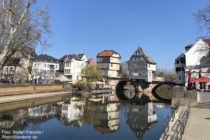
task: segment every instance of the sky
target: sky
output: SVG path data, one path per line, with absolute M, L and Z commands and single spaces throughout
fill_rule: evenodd
M 121 55 L 121 61 L 126 62 L 138 47 L 142 47 L 144 51 L 156 61 L 158 68 L 167 69 L 174 69 L 174 60 L 180 53 L 184 52 L 184 47 L 189 44 L 195 43 L 199 36 L 203 36 L 195 17 L 193 14 L 199 9 L 206 7 L 208 0 L 58 0 L 60 1 L 52 0 L 48 0 L 47 5 L 49 12 L 51 29 L 52 33 L 49 40 L 51 47 L 44 51 L 45 52 L 38 50 L 37 54 L 45 53 L 53 56 L 59 58 L 66 54 L 81 53 L 85 53 L 88 58 L 96 58 L 96 54 L 103 50 L 113 49 Z

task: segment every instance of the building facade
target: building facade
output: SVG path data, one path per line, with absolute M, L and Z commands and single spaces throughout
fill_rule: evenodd
M 105 50 L 97 54 L 97 66 L 98 68 L 101 72 L 104 78 L 119 78 L 120 64 L 121 57 L 120 54 L 112 50 Z
M 26 82 L 28 77 L 28 72 L 29 74 L 32 68 L 32 66 L 33 60 L 34 60 L 36 56 L 35 49 L 28 47 L 24 47 L 24 48 L 20 50 L 15 52 L 9 59 L 5 64 L 5 65 L 1 74 L 1 79 L 9 79 L 16 83 L 24 83 Z
M 51 56 L 44 54 L 40 54 L 42 55 L 37 56 L 34 62 L 33 61 L 32 73 L 32 77 L 36 82 L 37 83 L 45 83 L 50 80 L 50 81 L 55 80 L 55 76 L 56 72 L 57 71 L 59 70 L 59 66 L 58 59 L 55 58 Z
M 180 84 L 185 84 L 185 86 L 188 86 L 189 73 L 190 73 L 191 79 L 197 78 L 201 76 L 203 76 L 210 77 L 210 56 L 209 58 L 210 51 L 209 53 L 210 45 L 210 39 L 199 39 L 195 44 L 189 45 L 185 47 L 185 53 L 181 54 L 180 56 L 176 58 L 175 63 L 175 67 L 177 76 L 177 80 L 176 82 Z M 209 85 L 208 83 L 207 86 Z
M 60 61 L 61 62 L 63 66 L 63 70 L 64 74 L 67 78 L 74 83 L 79 80 L 81 80 L 83 76 L 81 72 L 83 68 L 87 65 L 87 59 L 85 55 L 86 54 L 72 54 L 70 55 L 66 55 L 61 58 Z
M 129 59 L 128 63 L 129 79 L 133 79 L 144 80 L 148 82 L 152 82 L 155 76 L 156 68 L 156 62 L 144 52 L 142 48 L 138 48 L 130 58 L 130 61 Z
M 177 74 L 176 79 L 176 83 L 179 84 L 184 84 L 185 82 L 185 66 L 186 68 L 185 54 L 182 53 L 182 54 L 178 56 L 175 60 L 175 66 L 176 76 Z

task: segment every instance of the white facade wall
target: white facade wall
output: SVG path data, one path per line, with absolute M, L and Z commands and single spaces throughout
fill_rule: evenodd
M 33 62 L 32 70 L 33 69 L 37 69 L 38 71 L 45 70 L 47 71 L 50 70 L 50 66 L 53 65 L 54 66 L 54 70 L 57 71 L 59 70 L 59 64 L 58 63 L 48 62 L 40 62 L 42 61 L 38 62 L 40 61 L 35 62 L 37 61 Z
M 147 64 L 147 69 L 150 71 L 156 71 L 156 65 L 152 64 Z
M 117 54 L 113 54 L 111 58 L 110 56 L 110 62 L 113 63 L 120 63 L 120 58 L 119 60 L 120 56 Z
M 201 59 L 203 57 L 207 56 L 207 55 L 209 51 L 209 49 L 208 51 L 209 47 L 207 43 L 200 39 L 200 40 L 197 41 L 188 52 L 185 53 L 186 59 L 186 66 L 187 68 L 192 67 L 198 65 L 200 65 Z
M 87 60 L 86 56 L 82 56 L 84 57 L 80 60 L 70 59 L 72 60 L 66 60 L 64 66 L 64 75 L 67 76 L 74 84 L 77 81 L 82 79 L 82 76 L 81 71 L 87 64 Z
M 147 71 L 148 69 L 147 74 L 147 80 L 148 82 L 152 82 L 155 77 L 154 78 L 154 73 L 156 70 L 156 65 L 152 64 L 147 64 Z
M 51 62 L 35 61 L 34 61 L 32 65 L 32 73 L 33 79 L 36 79 L 38 83 L 38 80 L 39 78 L 47 80 L 45 79 L 55 79 L 56 70 L 57 72 L 59 69 L 59 64 L 57 63 Z M 54 68 L 52 72 L 51 66 L 55 67 Z

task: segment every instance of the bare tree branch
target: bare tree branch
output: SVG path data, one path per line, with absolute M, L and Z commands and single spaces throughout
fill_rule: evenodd
M 40 9 L 33 11 L 31 6 L 36 4 L 36 0 L 1 0 L 0 7 L 0 70 L 4 65 L 5 63 L 14 51 L 20 50 L 25 47 L 33 47 L 36 43 L 40 42 L 41 46 L 43 42 L 47 42 L 45 37 L 49 35 L 50 33 L 48 20 L 49 22 L 49 16 L 47 11 L 45 10 L 43 13 L 43 9 L 40 8 Z

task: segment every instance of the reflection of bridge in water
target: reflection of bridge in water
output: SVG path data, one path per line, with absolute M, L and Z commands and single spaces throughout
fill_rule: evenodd
M 140 98 L 145 98 L 145 100 L 160 101 L 169 101 L 169 99 L 164 98 L 160 96 L 157 94 L 157 90 L 160 86 L 165 85 L 170 86 L 168 87 L 172 87 L 176 85 L 177 85 L 174 81 L 156 80 L 151 81 L 153 82 L 147 82 L 143 80 L 137 80 L 121 79 L 116 86 L 117 95 L 121 98 L 126 99 L 134 99 L 136 96 Z

